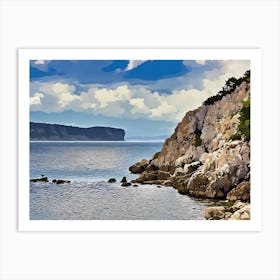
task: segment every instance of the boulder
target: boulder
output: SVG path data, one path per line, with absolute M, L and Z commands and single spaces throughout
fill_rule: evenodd
M 250 205 L 248 205 L 240 209 L 233 213 L 231 217 L 230 216 L 230 220 L 250 220 Z
M 225 219 L 226 220 L 230 219 L 230 218 L 232 215 L 232 213 L 230 212 L 225 212 L 224 220 Z
M 227 195 L 227 199 L 233 201 L 241 200 L 242 201 L 249 201 L 250 199 L 250 182 L 242 182 L 235 188 L 230 191 Z
M 235 212 L 245 207 L 246 206 L 250 205 L 249 204 L 244 202 L 238 201 L 237 201 L 228 209 L 230 210 L 228 211 Z
M 227 176 L 223 176 L 223 177 L 218 178 L 211 182 L 207 188 L 205 192 L 205 196 L 211 198 L 224 198 L 229 190 L 232 188 L 232 183 L 231 179 Z
M 125 187 L 133 185 L 129 182 L 122 182 L 121 186 Z
M 115 183 L 116 181 L 116 179 L 115 178 L 111 178 L 107 181 L 110 183 Z
M 187 189 L 187 193 L 191 195 L 192 196 L 201 197 L 205 197 L 205 192 L 207 188 L 209 180 L 208 180 L 207 176 L 201 173 L 195 173 L 195 174 L 191 176 L 191 177 L 188 181 L 186 189 Z
M 30 179 L 30 182 L 49 182 L 48 178 L 46 177 L 40 177 L 42 178 L 38 178 Z
M 124 176 L 120 182 L 122 183 L 126 183 L 127 181 L 126 177 Z
M 144 171 L 148 165 L 149 164 L 149 160 L 145 159 L 142 159 L 142 160 L 129 167 L 129 171 L 132 173 L 136 174 L 140 174 L 140 173 L 144 172 Z
M 205 219 L 210 220 L 217 220 L 224 219 L 225 217 L 225 207 L 221 206 L 214 206 L 210 207 L 207 207 L 205 210 Z
M 58 179 L 56 180 L 56 184 L 60 184 L 69 183 L 72 181 L 68 180 Z

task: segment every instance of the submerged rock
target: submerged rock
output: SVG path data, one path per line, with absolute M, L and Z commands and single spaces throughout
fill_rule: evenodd
M 133 185 L 129 182 L 122 182 L 121 186 L 125 187 Z
M 108 183 L 115 183 L 116 181 L 116 179 L 114 178 L 110 178 L 108 181 Z
M 126 177 L 124 176 L 120 182 L 122 183 L 126 183 L 127 181 Z
M 69 180 L 57 179 L 56 182 L 56 184 L 62 184 L 67 183 L 71 183 L 71 181 Z
M 30 179 L 30 182 L 49 182 L 48 178 L 46 177 L 40 177 L 42 178 L 38 178 Z

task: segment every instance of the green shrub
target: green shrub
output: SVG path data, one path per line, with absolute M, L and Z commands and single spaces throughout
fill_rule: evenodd
M 230 138 L 233 140 L 241 140 L 243 135 L 243 138 L 247 141 L 251 140 L 250 139 L 250 95 L 247 100 L 242 102 L 243 106 L 240 112 L 240 122 L 239 124 L 237 133 Z
M 236 88 L 238 86 L 244 81 L 248 82 L 249 84 L 250 80 L 250 70 L 247 70 L 241 78 L 237 79 L 233 77 L 229 78 L 226 82 L 225 85 L 222 90 L 217 93 L 219 94 L 210 97 L 203 102 L 203 105 L 210 105 L 214 104 L 217 101 L 222 99 L 222 98 L 228 94 L 231 94 Z

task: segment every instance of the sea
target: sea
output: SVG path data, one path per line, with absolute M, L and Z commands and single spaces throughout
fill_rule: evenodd
M 30 178 L 48 177 L 49 182 L 30 182 L 30 220 L 37 220 L 199 220 L 204 219 L 204 211 L 210 201 L 195 199 L 178 193 L 175 188 L 155 185 L 147 185 L 137 184 L 137 186 L 122 187 L 120 181 L 125 176 L 129 182 L 140 175 L 130 173 L 128 167 L 144 158 L 151 159 L 154 153 L 161 150 L 163 142 L 123 141 L 68 142 L 30 142 Z M 53 179 L 69 179 L 72 183 L 60 184 L 52 183 Z M 117 183 L 108 183 L 109 178 L 115 178 Z

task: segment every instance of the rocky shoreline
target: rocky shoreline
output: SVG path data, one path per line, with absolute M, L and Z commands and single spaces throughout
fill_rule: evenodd
M 205 210 L 205 219 L 229 219 L 246 220 L 250 219 L 250 135 L 248 135 L 250 120 L 246 119 L 250 113 L 250 84 L 247 76 L 227 94 L 215 99 L 213 103 L 207 102 L 196 110 L 188 112 L 176 128 L 172 136 L 166 140 L 161 151 L 156 153 L 151 160 L 144 159 L 136 163 L 129 168 L 130 172 L 141 175 L 133 183 L 166 185 L 174 187 L 180 193 L 194 197 L 220 200 L 229 206 L 218 205 L 209 207 Z

